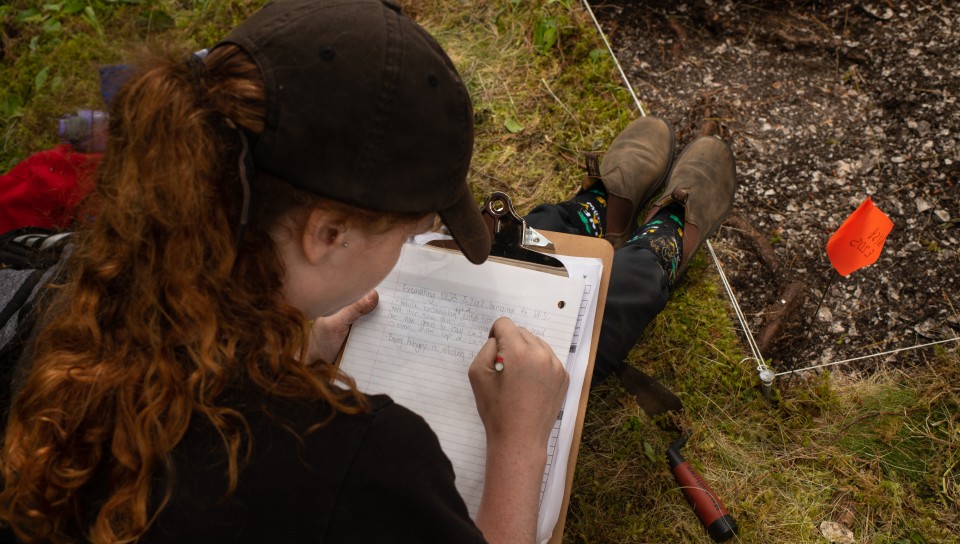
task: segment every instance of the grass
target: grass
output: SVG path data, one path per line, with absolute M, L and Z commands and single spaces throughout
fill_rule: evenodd
M 582 175 L 580 164 L 583 152 L 603 150 L 632 116 L 627 91 L 612 77 L 610 56 L 592 39 L 594 32 L 582 22 L 582 14 L 561 2 L 532 3 L 524 2 L 459 3 L 440 0 L 408 2 L 422 24 L 432 29 L 457 65 L 474 99 L 477 134 L 476 154 L 473 162 L 472 183 L 478 199 L 496 190 L 509 192 L 520 214 L 543 202 L 557 201 L 573 194 Z
M 700 256 L 677 291 L 630 355 L 629 362 L 662 380 L 682 397 L 687 410 L 680 423 L 694 434 L 683 452 L 725 503 L 741 527 L 738 542 L 822 543 L 819 523 L 832 520 L 851 528 L 857 542 L 911 544 L 960 542 L 960 357 L 956 346 L 900 357 L 907 370 L 884 370 L 866 377 L 827 373 L 778 384 L 772 404 L 761 397 L 754 366 L 742 360 L 746 355 L 712 264 Z M 593 26 L 575 2 L 560 0 L 482 2 L 477 0 L 409 0 L 404 7 L 436 35 L 459 67 L 474 100 L 477 137 L 471 180 L 478 200 L 495 189 L 510 193 L 520 214 L 537 204 L 573 195 L 582 176 L 581 157 L 585 151 L 602 151 L 636 113 Z M 45 3 L 15 0 L 0 7 L 4 54 L 0 67 L 0 170 L 6 170 L 30 153 L 56 144 L 56 118 L 80 108 L 100 108 L 96 67 L 121 60 L 124 50 L 155 39 L 182 43 L 186 51 L 210 45 L 263 0 L 68 0 Z M 663 453 L 677 436 L 662 430 L 641 412 L 634 400 L 613 379 L 591 393 L 565 535 L 566 542 L 710 542 L 668 472 Z

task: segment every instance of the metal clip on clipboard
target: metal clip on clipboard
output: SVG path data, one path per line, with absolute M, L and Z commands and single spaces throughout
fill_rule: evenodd
M 565 271 L 563 264 L 554 257 L 526 248 L 535 247 L 554 251 L 554 246 L 551 241 L 539 232 L 528 226 L 524 220 L 518 216 L 508 195 L 502 192 L 494 192 L 487 199 L 481 210 L 481 214 L 492 221 L 492 240 L 490 256 L 498 257 L 550 267 Z

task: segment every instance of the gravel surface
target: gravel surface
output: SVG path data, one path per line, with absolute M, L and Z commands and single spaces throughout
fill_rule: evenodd
M 772 358 L 778 370 L 806 367 L 960 336 L 960 114 L 956 97 L 960 91 L 960 3 L 941 1 L 806 2 L 687 0 L 676 2 L 611 2 L 592 6 L 647 112 L 673 121 L 681 147 L 703 132 L 719 133 L 734 149 L 741 184 L 733 214 L 713 243 L 765 357 Z M 834 274 L 824 251 L 828 237 L 868 195 L 895 223 L 878 262 L 844 278 Z M 917 359 L 915 355 L 868 359 L 851 365 L 860 370 Z M 833 274 L 835 278 L 815 319 L 814 312 Z

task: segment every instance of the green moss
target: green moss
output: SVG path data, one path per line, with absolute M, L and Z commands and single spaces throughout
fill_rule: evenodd
M 601 45 L 595 33 L 585 31 L 582 11 L 559 3 L 520 2 L 503 4 L 485 3 L 444 15 L 438 20 L 421 18 L 450 53 L 462 75 L 474 100 L 477 120 L 476 151 L 472 164 L 471 179 L 477 199 L 496 190 L 508 192 L 520 214 L 543 202 L 558 201 L 573 195 L 583 175 L 580 165 L 583 152 L 605 148 L 619 129 L 627 123 L 630 113 L 624 102 L 628 94 L 615 85 L 615 71 L 611 59 L 589 55 Z M 535 35 L 535 21 L 555 21 L 557 33 L 556 40 L 547 48 Z M 599 94 L 589 89 L 602 89 Z

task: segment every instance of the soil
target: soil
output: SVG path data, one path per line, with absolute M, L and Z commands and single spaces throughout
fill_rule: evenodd
M 646 112 L 672 121 L 681 147 L 701 133 L 717 133 L 731 144 L 737 159 L 740 186 L 733 213 L 712 243 L 763 354 L 779 370 L 801 368 L 960 337 L 960 110 L 960 6 L 951 0 L 840 2 L 804 2 L 693 0 L 633 2 L 624 0 L 592 6 Z M 829 236 L 868 196 L 895 224 L 876 263 L 842 278 L 833 271 L 824 249 Z M 851 366 L 861 370 L 916 360 L 927 348 L 901 355 L 861 360 Z M 942 345 L 956 350 L 956 342 Z

